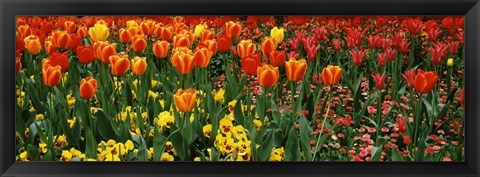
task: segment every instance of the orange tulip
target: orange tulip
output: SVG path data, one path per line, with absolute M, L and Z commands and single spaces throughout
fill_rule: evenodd
M 176 107 L 179 112 L 192 112 L 194 107 L 196 103 L 197 94 L 195 90 L 191 88 L 185 90 L 181 89 L 177 90 L 176 94 L 174 96 L 174 102 Z
M 218 41 L 217 44 L 218 50 L 221 52 L 226 52 L 230 51 L 230 49 L 232 41 L 230 37 L 222 35 L 222 36 L 219 37 L 217 41 Z
M 171 42 L 174 34 L 173 32 L 174 30 L 172 26 L 168 26 L 166 27 L 160 27 L 158 32 L 155 34 L 156 36 L 162 38 L 160 39 L 165 40 Z
M 143 34 L 149 35 L 153 33 L 155 26 L 155 21 L 151 20 L 144 20 L 140 25 L 141 31 L 142 29 Z
M 80 63 L 85 64 L 89 64 L 93 62 L 94 56 L 94 52 L 92 47 L 90 46 L 81 46 L 77 47 L 77 52 L 78 58 Z
M 243 59 L 243 58 L 253 54 L 256 52 L 256 45 L 251 41 L 253 40 L 241 40 L 237 46 L 237 52 L 239 56 L 239 57 Z
M 342 71 L 342 69 L 338 66 L 332 66 L 330 65 L 328 66 L 322 70 L 321 77 L 324 83 L 331 85 L 333 85 L 338 84 Z
M 267 55 L 271 52 L 275 50 L 276 50 L 277 46 L 277 43 L 275 38 L 273 37 L 266 37 L 268 38 L 264 38 L 261 44 L 262 52 L 265 54 L 263 55 Z
M 213 40 L 215 37 L 215 32 L 210 30 L 204 30 L 200 32 L 200 38 L 202 42 L 208 40 Z
M 80 87 L 79 86 L 80 95 L 82 98 L 87 100 L 91 98 L 96 94 L 97 86 L 97 80 L 96 80 L 92 77 L 88 77 L 86 78 L 81 80 Z
M 84 26 L 80 27 L 79 27 L 77 31 L 77 35 L 81 38 L 85 38 L 87 35 L 88 31 L 86 27 Z
M 98 23 L 97 23 L 92 27 L 90 27 L 88 32 L 90 36 L 91 43 L 93 43 L 99 41 L 106 41 L 109 35 L 109 29 L 106 24 Z
M 53 66 L 60 66 L 61 68 L 62 73 L 66 72 L 68 68 L 69 64 L 69 58 L 67 53 L 66 52 L 59 54 L 61 53 L 54 52 L 49 58 L 49 64 Z
M 225 33 L 228 37 L 232 38 L 237 36 L 240 35 L 241 29 L 242 31 L 242 27 L 240 23 L 238 22 L 237 22 L 230 21 L 226 23 L 225 28 Z
M 64 24 L 64 30 L 71 34 L 75 32 L 76 30 L 76 26 L 75 22 L 71 21 L 65 21 Z
M 195 66 L 202 68 L 206 68 L 210 62 L 210 60 L 213 54 L 208 48 L 202 47 L 197 47 L 193 54 L 194 58 L 194 62 Z
M 422 93 L 428 93 L 432 90 L 439 78 L 435 72 L 434 71 L 424 72 L 423 70 L 419 69 L 415 78 L 414 87 L 417 92 Z
M 287 79 L 293 81 L 297 82 L 301 80 L 305 74 L 306 72 L 307 64 L 305 59 L 301 59 L 297 61 L 295 58 L 290 58 L 290 60 L 289 61 L 285 63 L 285 68 Z
M 56 86 L 59 82 L 62 76 L 61 69 L 61 67 L 59 66 L 44 65 L 44 66 L 42 69 L 42 78 L 44 85 L 49 86 L 47 87 L 52 87 Z
M 121 28 L 119 31 L 119 36 L 120 42 L 125 43 L 123 44 L 130 42 L 131 38 L 132 38 L 132 35 L 130 31 L 128 30 L 123 29 L 125 28 Z
M 265 88 L 267 88 L 271 87 L 275 85 L 279 77 L 279 74 L 278 67 L 275 67 L 271 65 L 265 64 L 257 68 L 257 73 L 259 84 Z
M 111 73 L 112 75 L 117 76 L 121 76 L 126 73 L 126 72 L 130 67 L 130 62 L 128 59 L 128 55 L 124 55 L 116 54 L 109 57 L 109 58 L 111 66 L 110 65 Z
M 57 50 L 53 44 L 50 40 L 46 40 L 44 44 L 44 47 L 46 52 L 51 55 L 52 53 L 57 52 Z
M 207 48 L 211 51 L 212 51 L 212 55 L 214 55 L 216 53 L 217 47 L 217 43 L 215 39 L 211 39 L 213 40 L 206 40 L 199 44 L 199 46 L 203 46 Z
M 55 47 L 63 49 L 67 49 L 72 41 L 71 35 L 64 31 L 57 30 L 53 32 L 52 37 L 53 37 L 52 40 L 54 41 L 52 41 Z
M 22 64 L 20 60 L 21 58 L 20 57 L 16 57 L 16 73 L 17 75 L 22 68 Z
M 19 26 L 17 29 L 17 36 L 22 39 L 23 39 L 31 35 L 32 35 L 32 31 L 30 27 L 28 26 L 30 25 L 21 25 L 23 26 Z
M 145 37 L 146 36 L 140 35 L 135 35 L 132 39 L 132 46 L 131 46 L 134 51 L 137 52 L 143 52 L 146 48 L 147 47 L 147 43 Z
M 132 74 L 135 75 L 140 75 L 144 74 L 147 68 L 147 64 L 146 59 L 145 57 L 141 57 L 135 56 L 131 61 L 131 66 Z
M 39 53 L 40 53 L 42 45 L 41 47 L 41 45 L 40 38 L 39 40 L 38 36 L 30 35 L 24 39 L 25 44 L 25 48 L 27 49 L 30 54 L 35 55 Z
M 190 47 L 192 39 L 191 41 L 191 39 L 190 34 L 186 33 L 187 34 L 178 34 L 173 37 L 173 46 L 174 48 L 181 47 Z
M 270 52 L 269 57 L 270 64 L 274 66 L 279 67 L 285 64 L 286 58 L 286 56 L 285 51 L 272 51 L 274 52 Z
M 165 58 L 167 56 L 170 46 L 170 44 L 166 41 L 156 41 L 152 46 L 153 53 L 154 53 L 157 58 Z
M 110 60 L 109 57 L 115 54 L 116 54 L 116 48 L 117 44 L 116 43 L 110 44 L 109 42 L 99 41 L 97 42 L 95 42 L 93 46 L 94 54 L 95 58 L 100 59 L 103 63 L 110 64 Z
M 194 62 L 194 57 L 192 53 L 188 48 L 184 47 L 179 47 L 183 49 L 172 51 L 171 61 L 173 66 L 177 68 L 178 72 L 181 74 L 191 74 L 193 70 Z
M 260 65 L 261 63 L 260 59 L 260 55 L 258 54 L 254 54 L 249 56 L 248 56 L 242 59 L 241 64 L 241 66 L 244 71 L 247 75 L 255 75 L 257 71 L 257 69 Z

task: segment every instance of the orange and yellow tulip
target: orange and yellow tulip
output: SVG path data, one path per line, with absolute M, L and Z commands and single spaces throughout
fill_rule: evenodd
M 190 47 L 192 41 L 191 38 L 190 34 L 186 33 L 184 34 L 178 34 L 173 37 L 173 46 L 174 48 L 181 47 Z
M 63 49 L 67 49 L 72 41 L 70 34 L 65 31 L 63 31 L 57 30 L 53 32 L 52 37 L 52 41 L 55 47 Z
M 18 27 L 17 30 L 17 36 L 22 39 L 23 39 L 31 35 L 32 35 L 32 31 L 30 27 L 28 26 L 30 25 L 22 25 Z
M 265 64 L 257 68 L 257 73 L 259 84 L 265 88 L 267 88 L 271 87 L 275 85 L 279 77 L 279 74 L 278 67 L 275 67 L 271 65 Z
M 157 31 L 155 32 L 155 36 L 156 36 L 162 39 L 163 40 L 165 40 L 171 42 L 174 35 L 173 31 L 174 31 L 172 26 L 169 26 L 165 27 L 159 27 Z
M 132 37 L 132 35 L 130 31 L 123 28 L 122 27 L 119 31 L 119 36 L 120 42 L 125 44 L 126 43 L 130 42 Z
M 88 77 L 86 78 L 81 80 L 80 86 L 79 89 L 80 95 L 82 98 L 87 100 L 92 98 L 96 93 L 97 87 L 97 80 L 92 77 Z
M 307 64 L 305 59 L 301 59 L 297 61 L 296 59 L 292 58 L 290 58 L 288 62 L 285 62 L 285 67 L 286 75 L 288 80 L 297 82 L 301 80 L 305 74 L 306 72 Z
M 176 94 L 174 96 L 174 102 L 176 107 L 179 112 L 192 112 L 194 107 L 196 103 L 197 94 L 195 90 L 191 88 L 185 90 L 181 89 L 177 90 Z
M 204 30 L 200 32 L 200 40 L 203 42 L 207 40 L 213 40 L 215 37 L 215 32 L 212 30 Z
M 203 46 L 207 48 L 211 51 L 212 51 L 212 55 L 214 55 L 216 53 L 217 47 L 217 43 L 215 39 L 211 39 L 213 40 L 206 40 L 199 44 L 199 46 Z
M 81 38 L 85 38 L 87 35 L 88 31 L 86 27 L 84 26 L 80 27 L 79 27 L 77 31 L 77 35 Z
M 232 38 L 237 36 L 240 35 L 241 29 L 242 31 L 242 27 L 240 23 L 238 22 L 237 22 L 230 21 L 226 23 L 225 28 L 225 33 L 228 37 Z
M 181 74 L 191 74 L 193 71 L 194 61 L 194 57 L 192 53 L 188 48 L 184 47 L 180 47 L 175 49 L 172 52 L 171 61 L 173 66 L 177 68 L 178 72 Z
M 271 52 L 275 50 L 276 50 L 277 46 L 277 43 L 275 38 L 273 37 L 266 37 L 268 38 L 264 38 L 261 44 L 261 48 L 263 53 L 265 54 L 263 55 L 267 55 Z
M 203 68 L 207 67 L 210 62 L 210 60 L 213 54 L 214 53 L 207 48 L 203 47 L 197 47 L 193 54 L 194 56 L 194 62 L 195 66 L 202 68 Z
M 334 85 L 338 84 L 339 81 L 342 73 L 342 69 L 338 66 L 332 66 L 330 65 L 328 66 L 322 70 L 321 77 L 323 82 L 330 85 Z
M 146 36 L 140 35 L 136 35 L 132 37 L 132 46 L 131 44 L 132 49 L 136 52 L 142 52 L 146 49 L 147 45 L 147 43 L 145 37 Z
M 241 40 L 237 46 L 237 52 L 238 56 L 242 59 L 245 57 L 246 57 L 255 53 L 257 48 L 256 49 L 256 45 L 251 41 L 253 40 Z
M 37 37 L 39 36 L 30 35 L 24 39 L 25 44 L 25 48 L 27 49 L 30 54 L 35 55 L 39 53 L 40 53 L 41 49 L 42 46 L 39 38 Z
M 140 75 L 144 74 L 147 68 L 147 64 L 146 59 L 145 57 L 141 57 L 135 56 L 131 61 L 131 70 L 133 75 Z
M 115 54 L 116 54 L 116 48 L 117 44 L 116 43 L 110 44 L 109 42 L 99 41 L 97 42 L 95 42 L 93 46 L 94 54 L 95 58 L 96 58 L 102 61 L 103 63 L 110 64 L 110 60 L 109 57 Z
M 57 52 L 57 50 L 55 46 L 53 44 L 51 40 L 46 40 L 44 44 L 44 46 L 46 53 L 50 54 L 50 55 L 55 52 Z
M 152 20 L 145 20 L 141 22 L 140 27 L 143 33 L 143 34 L 148 35 L 152 34 L 154 30 L 156 22 Z
M 152 46 L 152 50 L 156 57 L 159 58 L 165 58 L 167 56 L 170 46 L 170 44 L 166 41 L 156 41 Z
M 106 24 L 97 23 L 92 27 L 90 27 L 88 32 L 90 36 L 91 43 L 99 41 L 106 41 L 109 35 L 109 29 Z
M 46 64 L 47 65 L 43 65 L 42 72 L 42 78 L 44 85 L 48 86 L 49 87 L 53 87 L 57 85 L 62 77 L 61 68 L 60 66 L 53 66 Z
M 20 57 L 16 57 L 16 73 L 17 75 L 22 68 L 22 64 L 20 60 L 21 58 Z
M 66 72 L 68 68 L 69 64 L 69 58 L 67 53 L 66 52 L 62 53 L 59 53 L 55 52 L 49 57 L 48 61 L 50 65 L 55 66 L 60 66 L 61 68 L 62 73 Z
M 414 87 L 417 92 L 420 93 L 428 93 L 432 90 L 439 78 L 435 72 L 433 71 L 426 72 L 420 69 L 417 71 L 417 75 L 415 77 Z
M 65 21 L 64 24 L 64 30 L 71 34 L 75 32 L 76 30 L 76 26 L 75 22 L 71 21 Z
M 117 54 L 110 56 L 109 59 L 111 66 L 110 65 L 111 73 L 112 75 L 117 76 L 121 76 L 126 73 L 126 72 L 130 67 L 130 62 L 128 59 L 128 55 L 124 55 Z

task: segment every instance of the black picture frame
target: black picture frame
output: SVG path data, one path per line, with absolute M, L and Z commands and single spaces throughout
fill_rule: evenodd
M 263 0 L 259 1 L 247 0 L 234 0 L 230 1 L 216 0 L 195 1 L 191 0 L 164 0 L 158 1 L 142 0 L 138 1 L 130 0 L 90 0 L 86 1 L 74 0 L 0 0 L 1 17 L 0 26 L 0 65 L 1 69 L 0 90 L 0 175 L 7 177 L 20 176 L 24 177 L 31 176 L 145 176 L 229 176 L 234 177 L 247 176 L 251 177 L 262 176 L 457 176 L 468 177 L 479 176 L 480 135 L 479 106 L 480 98 L 478 92 L 479 88 L 480 30 L 480 4 L 478 0 L 323 0 Z M 465 162 L 455 162 L 443 163 L 423 162 L 419 163 L 401 162 L 360 163 L 350 162 L 284 162 L 280 163 L 264 162 L 250 162 L 246 163 L 230 162 L 207 162 L 203 163 L 187 162 L 177 162 L 171 163 L 155 162 L 109 163 L 104 162 L 80 163 L 44 162 L 16 162 L 14 150 L 15 126 L 15 86 L 15 62 L 15 18 L 19 15 L 465 15 L 465 63 L 465 92 L 466 96 L 465 103 L 466 124 L 465 131 Z

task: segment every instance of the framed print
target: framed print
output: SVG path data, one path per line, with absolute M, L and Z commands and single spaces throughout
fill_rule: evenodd
M 138 176 L 362 176 L 478 176 L 478 89 L 479 27 L 480 6 L 478 1 L 362 1 L 319 1 L 233 2 L 211 1 L 196 2 L 184 0 L 175 2 L 133 1 L 84 2 L 72 0 L 59 2 L 2 1 L 1 42 L 2 65 L 1 120 L 1 176 L 108 176 L 115 175 Z

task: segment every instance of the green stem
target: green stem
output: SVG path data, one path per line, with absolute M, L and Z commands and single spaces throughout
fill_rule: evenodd
M 325 113 L 324 119 L 323 119 L 321 128 L 319 133 L 318 136 L 316 143 L 315 148 L 313 152 L 314 153 L 313 156 L 312 161 L 315 161 L 316 155 L 319 147 L 318 147 L 320 143 L 320 141 L 322 134 L 326 121 L 326 119 L 327 119 L 330 108 L 330 104 L 328 104 L 327 111 Z M 329 98 L 333 88 L 331 88 L 326 97 L 325 102 L 327 102 Z

